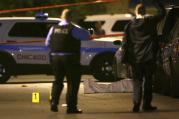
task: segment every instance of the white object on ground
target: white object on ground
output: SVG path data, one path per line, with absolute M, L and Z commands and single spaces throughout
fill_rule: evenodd
M 84 80 L 84 93 L 102 93 L 117 92 L 123 93 L 126 92 L 133 92 L 133 88 L 132 79 L 126 79 L 122 80 L 110 83 L 99 83 L 92 80 Z

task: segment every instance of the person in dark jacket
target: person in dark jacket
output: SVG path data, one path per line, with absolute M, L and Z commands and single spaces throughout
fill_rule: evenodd
M 63 89 L 64 85 L 63 86 L 64 77 L 66 77 L 67 81 L 67 93 L 66 97 L 67 107 L 67 112 L 68 114 L 73 113 L 82 113 L 82 110 L 77 108 L 77 97 L 80 84 L 81 75 L 80 72 L 80 40 L 89 40 L 90 38 L 90 34 L 87 30 L 83 29 L 75 24 L 71 22 L 72 18 L 72 13 L 73 12 L 68 9 L 64 9 L 61 15 L 61 22 L 57 25 L 55 25 L 50 29 L 45 42 L 46 46 L 50 46 L 49 47 L 51 51 L 50 56 L 50 61 L 53 71 L 55 77 L 55 81 L 53 82 L 51 98 L 52 96 L 52 98 L 50 102 L 51 106 L 51 111 L 56 112 L 58 112 L 58 109 L 59 99 Z
M 155 69 L 156 63 L 157 52 L 159 48 L 158 41 L 157 29 L 157 25 L 164 17 L 166 12 L 164 7 L 158 0 L 154 0 L 153 3 L 157 9 L 157 14 L 156 14 L 152 16 L 146 16 L 145 13 L 146 8 L 145 8 L 144 4 L 141 3 L 136 6 L 135 13 L 136 17 L 126 26 L 125 33 L 126 34 L 125 39 L 126 41 L 124 49 L 125 49 L 127 56 L 124 62 L 130 64 L 132 68 L 133 80 L 134 93 L 133 94 L 133 101 L 134 105 L 133 108 L 133 112 L 139 112 L 141 103 L 143 99 L 143 103 L 142 108 L 145 111 L 153 111 L 157 109 L 157 107 L 156 106 L 152 106 L 151 101 L 152 103 L 152 81 Z

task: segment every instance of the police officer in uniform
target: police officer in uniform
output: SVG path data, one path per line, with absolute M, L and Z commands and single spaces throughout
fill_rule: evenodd
M 58 112 L 58 109 L 59 99 L 64 86 L 63 85 L 64 77 L 66 77 L 67 81 L 67 91 L 66 98 L 67 108 L 67 112 L 68 114 L 73 113 L 82 113 L 82 110 L 77 108 L 77 103 L 78 99 L 77 98 L 80 82 L 81 77 L 80 70 L 80 40 L 89 40 L 90 38 L 90 34 L 87 30 L 83 29 L 80 27 L 71 22 L 72 18 L 72 13 L 73 12 L 68 9 L 64 9 L 62 12 L 61 17 L 61 22 L 57 25 L 54 26 L 50 29 L 45 42 L 46 46 L 49 46 L 51 50 L 50 57 L 51 64 L 55 78 L 55 80 L 53 83 L 51 94 L 52 98 L 50 102 L 51 106 L 51 111 L 56 112 Z

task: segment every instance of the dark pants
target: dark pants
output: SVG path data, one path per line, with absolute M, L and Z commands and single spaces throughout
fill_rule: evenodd
M 155 66 L 156 66 L 155 62 L 151 61 L 144 63 L 140 63 L 132 64 L 133 81 L 134 92 L 133 95 L 133 103 L 139 105 L 141 104 L 142 100 L 143 97 L 143 106 L 146 107 L 151 105 L 152 97 L 152 87 L 153 77 L 155 70 Z
M 52 103 L 57 104 L 59 104 L 59 100 L 61 93 L 63 89 L 63 83 L 65 76 L 67 80 L 67 87 L 66 102 L 69 108 L 71 109 L 76 108 L 77 104 L 77 97 L 80 84 L 81 75 L 80 72 L 80 60 L 79 56 L 73 55 L 70 55 L 66 56 L 52 56 L 51 59 L 51 63 L 53 70 L 55 78 L 55 81 L 53 82 L 52 91 Z

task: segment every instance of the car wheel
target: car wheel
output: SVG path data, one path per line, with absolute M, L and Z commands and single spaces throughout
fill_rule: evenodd
M 10 69 L 9 65 L 5 64 L 5 62 L 0 61 L 0 83 L 5 83 L 8 79 L 9 81 L 10 75 Z
M 114 73 L 113 68 L 113 64 L 114 54 L 110 53 L 112 54 L 108 53 L 110 54 L 105 54 L 97 56 L 91 65 L 91 68 L 92 74 L 98 81 L 109 82 L 115 81 Z

